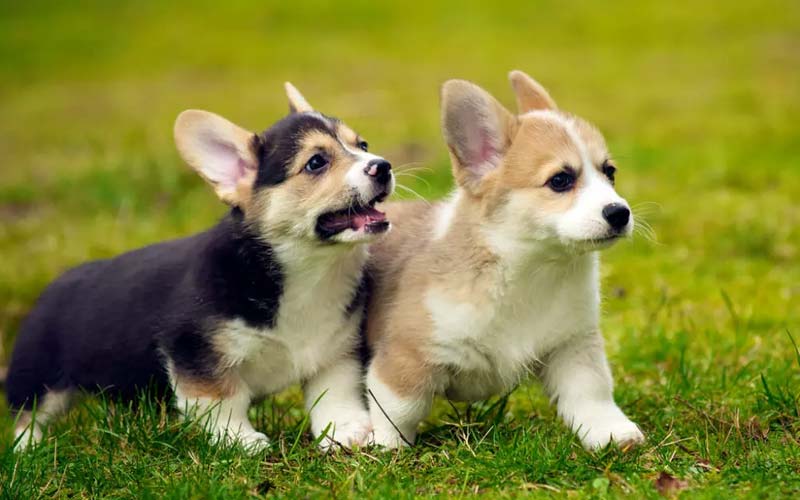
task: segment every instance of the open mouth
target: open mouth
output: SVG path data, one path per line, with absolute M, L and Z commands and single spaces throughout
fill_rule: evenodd
M 385 232 L 391 226 L 385 214 L 374 208 L 375 204 L 382 202 L 389 194 L 383 192 L 365 204 L 354 204 L 343 209 L 322 214 L 317 221 L 317 232 L 325 239 L 329 238 L 348 229 L 355 231 L 362 231 L 368 234 L 377 234 Z

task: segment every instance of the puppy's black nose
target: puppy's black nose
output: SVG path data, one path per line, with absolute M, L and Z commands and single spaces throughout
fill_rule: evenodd
M 604 206 L 602 214 L 605 219 L 616 232 L 622 229 L 627 225 L 630 218 L 630 210 L 625 205 L 618 203 L 614 203 Z
M 388 184 L 391 178 L 391 164 L 387 161 L 383 159 L 374 159 L 369 161 L 369 162 L 363 171 L 369 176 L 374 177 L 376 181 L 382 184 Z

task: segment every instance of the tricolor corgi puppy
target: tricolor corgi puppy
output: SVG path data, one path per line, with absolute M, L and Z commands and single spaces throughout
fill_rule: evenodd
M 315 436 L 328 431 L 321 445 L 362 443 L 369 434 L 370 422 L 363 396 L 363 368 L 357 354 L 364 299 L 363 273 L 367 258 L 367 244 L 388 231 L 391 224 L 374 206 L 392 192 L 395 183 L 389 162 L 367 151 L 367 143 L 343 122 L 314 111 L 298 91 L 287 82 L 291 113 L 263 132 L 254 134 L 213 113 L 195 110 L 182 112 L 175 123 L 175 141 L 182 157 L 232 209 L 218 224 L 201 234 L 150 246 L 110 259 L 87 263 L 65 273 L 45 290 L 19 332 L 8 373 L 7 394 L 10 407 L 18 413 L 16 432 L 21 447 L 38 441 L 47 422 L 67 408 L 72 396 L 79 390 L 104 390 L 127 395 L 156 381 L 173 389 L 178 409 L 205 422 L 215 439 L 232 440 L 257 450 L 269 443 L 265 435 L 255 430 L 247 418 L 250 401 L 302 381 Z
M 614 191 L 615 166 L 597 129 L 579 117 L 560 111 L 546 91 L 526 74 L 515 70 L 509 76 L 519 104 L 519 115 L 512 114 L 483 89 L 467 81 L 450 80 L 442 87 L 442 125 L 457 187 L 448 200 L 431 206 L 414 202 L 390 204 L 386 212 L 396 225 L 391 235 L 370 247 L 371 293 L 365 330 L 372 356 L 367 375 L 368 397 L 376 444 L 391 448 L 414 442 L 418 424 L 428 415 L 435 394 L 461 401 L 474 401 L 509 392 L 529 374 L 536 374 L 557 406 L 558 413 L 590 450 L 613 442 L 621 444 L 643 441 L 643 435 L 614 402 L 611 376 L 599 327 L 600 300 L 597 251 L 632 233 L 633 221 L 628 203 Z

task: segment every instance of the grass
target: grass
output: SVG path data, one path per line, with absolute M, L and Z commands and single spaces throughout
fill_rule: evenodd
M 276 446 L 265 456 L 247 457 L 235 450 L 209 446 L 203 434 L 154 401 L 144 401 L 134 410 L 123 402 L 88 399 L 54 427 L 44 447 L 19 457 L 10 451 L 11 421 L 0 406 L 0 497 L 222 498 L 335 496 L 340 497 L 491 496 L 657 497 L 660 493 L 690 498 L 791 497 L 800 493 L 800 266 L 800 4 L 791 1 L 633 2 L 429 2 L 412 6 L 404 2 L 225 2 L 7 2 L 0 12 L 0 328 L 6 358 L 21 320 L 45 284 L 72 264 L 206 228 L 224 211 L 204 184 L 180 164 L 171 141 L 171 123 L 182 108 L 207 107 L 251 128 L 264 128 L 286 112 L 280 82 L 291 79 L 319 109 L 342 117 L 396 164 L 424 168 L 400 180 L 427 198 L 438 198 L 449 190 L 448 160 L 438 132 L 438 85 L 447 78 L 464 77 L 481 84 L 510 106 L 513 101 L 504 75 L 513 67 L 528 71 L 547 86 L 561 106 L 594 121 L 605 134 L 620 166 L 618 189 L 656 230 L 657 243 L 639 237 L 607 252 L 604 259 L 605 313 L 602 321 L 621 405 L 648 435 L 648 444 L 631 451 L 585 452 L 558 421 L 535 383 L 521 386 L 511 396 L 468 407 L 439 403 L 416 448 L 392 454 L 368 450 L 324 456 L 316 451 L 305 427 L 298 390 L 288 391 L 252 409 L 255 426 L 271 435 Z

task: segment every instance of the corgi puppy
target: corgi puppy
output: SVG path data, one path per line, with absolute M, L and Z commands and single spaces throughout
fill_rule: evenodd
M 519 115 L 512 114 L 483 89 L 467 81 L 449 80 L 442 88 L 442 124 L 457 187 L 447 201 L 431 205 L 413 202 L 390 204 L 385 210 L 396 226 L 390 236 L 371 246 L 370 275 L 371 287 L 365 333 L 372 355 L 367 374 L 368 398 L 376 445 L 393 448 L 413 443 L 418 425 L 428 414 L 435 394 L 459 401 L 475 401 L 511 391 L 529 374 L 536 374 L 557 406 L 558 413 L 590 450 L 613 442 L 623 444 L 643 441 L 643 434 L 613 401 L 611 376 L 599 327 L 600 297 L 597 251 L 632 233 L 633 222 L 630 207 L 614 190 L 615 165 L 598 130 L 579 117 L 560 111 L 544 88 L 519 70 L 509 75 L 519 106 Z
M 216 440 L 234 441 L 258 451 L 268 444 L 267 436 L 255 430 L 247 418 L 250 401 L 302 381 L 315 437 L 327 432 L 321 446 L 361 444 L 370 432 L 370 422 L 363 396 L 363 368 L 358 356 L 367 245 L 391 229 L 388 219 L 374 207 L 393 191 L 394 181 L 390 163 L 369 151 L 363 138 L 339 120 L 316 112 L 293 86 L 286 84 L 291 113 L 261 133 L 252 133 L 215 114 L 196 110 L 183 111 L 175 121 L 175 141 L 181 156 L 232 209 L 217 225 L 200 234 L 139 249 L 108 260 L 93 261 L 66 272 L 46 289 L 20 329 L 7 377 L 7 401 L 17 415 L 16 434 L 20 448 L 39 441 L 46 423 L 65 410 L 78 390 L 99 390 L 128 395 L 153 383 L 172 388 L 178 409 L 203 422 Z

